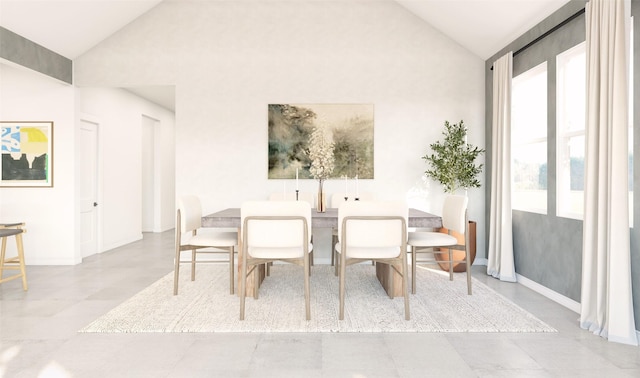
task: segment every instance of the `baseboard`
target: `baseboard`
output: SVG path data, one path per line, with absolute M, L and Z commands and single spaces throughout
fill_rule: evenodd
M 143 239 L 143 235 L 141 232 L 140 234 L 136 234 L 124 239 L 122 239 L 116 242 L 108 244 L 103 245 L 103 246 L 102 250 L 98 253 L 103 253 L 122 246 L 131 243 L 138 241 Z
M 516 274 L 517 282 L 522 285 L 540 294 L 565 307 L 579 314 L 580 314 L 580 303 L 575 301 L 556 292 L 542 285 L 519 274 Z
M 484 258 L 479 258 L 477 256 L 472 265 L 487 266 L 488 264 L 488 259 Z
M 580 312 L 580 303 L 575 301 L 556 292 L 536 282 L 516 273 L 517 284 L 518 283 L 542 295 L 567 308 L 579 314 Z M 473 265 L 488 265 L 488 259 L 484 258 L 476 258 Z

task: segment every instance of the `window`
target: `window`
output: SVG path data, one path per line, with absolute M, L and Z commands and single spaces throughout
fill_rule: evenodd
M 547 210 L 547 64 L 545 62 L 513 78 L 512 86 L 512 209 L 522 210 L 546 214 Z
M 556 112 L 557 142 L 557 152 L 556 156 L 557 172 L 556 176 L 557 192 L 557 215 L 577 219 L 582 219 L 584 210 L 584 172 L 585 150 L 586 59 L 586 45 L 584 42 L 556 56 L 557 72 L 556 82 L 557 92 Z
M 586 142 L 585 138 L 586 90 L 586 44 L 584 42 L 556 56 L 557 76 L 556 80 L 557 94 L 556 114 L 557 118 L 557 212 L 559 216 L 577 219 L 583 219 L 584 213 L 584 167 Z M 628 161 L 629 195 L 629 209 L 630 225 L 633 225 L 633 86 L 629 85 Z M 631 48 L 629 56 L 630 60 L 629 83 L 633 83 L 633 52 Z M 629 46 L 633 46 L 633 33 L 631 29 Z

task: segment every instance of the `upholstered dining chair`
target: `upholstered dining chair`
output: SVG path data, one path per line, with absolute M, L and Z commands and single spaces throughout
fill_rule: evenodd
M 302 201 L 250 201 L 242 204 L 241 209 L 242 230 L 241 277 L 239 286 L 240 296 L 240 321 L 245 319 L 246 280 L 249 274 L 252 274 L 256 266 L 276 261 L 280 261 L 303 266 L 306 319 L 310 321 L 310 253 L 313 248 L 311 241 L 311 208 L 308 202 Z M 255 284 L 253 293 L 254 298 L 258 299 L 258 288 Z
M 229 273 L 230 293 L 234 294 L 234 272 L 235 268 L 234 257 L 238 240 L 238 236 L 237 232 L 220 232 L 202 228 L 202 215 L 201 202 L 197 196 L 189 195 L 179 199 L 177 213 L 175 239 L 174 284 L 174 295 L 178 294 L 179 271 L 180 265 L 187 263 L 191 265 L 191 281 L 195 281 L 196 269 L 196 263 L 213 263 L 228 262 L 229 266 Z M 197 254 L 227 254 L 227 260 L 197 259 Z M 191 259 L 187 261 L 181 261 L 181 251 L 191 251 Z
M 356 199 L 353 197 L 347 197 L 345 193 L 334 193 L 331 197 L 331 208 L 339 208 L 341 204 L 347 201 L 353 201 Z M 338 241 L 338 231 L 335 227 L 332 231 L 332 246 L 331 265 L 334 266 L 337 253 L 335 247 Z M 358 201 L 370 201 L 375 200 L 375 195 L 370 192 L 359 192 L 358 195 Z M 338 276 L 338 269 L 337 264 L 335 270 L 335 275 Z
M 28 291 L 23 242 L 22 235 L 26 231 L 24 223 L 1 223 L 0 228 L 1 249 L 0 252 L 0 283 L 6 282 L 15 279 L 21 278 L 22 282 L 23 290 Z M 12 236 L 15 236 L 17 251 L 17 255 L 13 257 L 7 258 L 6 256 L 7 238 Z M 19 270 L 19 274 L 14 274 L 3 278 L 4 270 Z
M 468 219 L 467 215 L 468 197 L 461 195 L 448 195 L 445 199 L 443 206 L 442 215 L 443 227 L 449 230 L 449 234 L 433 231 L 428 232 L 422 231 L 415 231 L 409 232 L 408 241 L 411 250 L 412 266 L 412 294 L 416 292 L 416 280 L 417 254 L 422 253 L 439 254 L 439 260 L 428 261 L 427 264 L 448 263 L 450 280 L 453 280 L 453 274 L 454 264 L 458 263 L 462 263 L 466 264 L 468 295 L 472 294 L 469 244 L 468 231 Z M 452 249 L 465 249 L 465 260 L 454 260 Z M 452 231 L 457 232 L 464 235 L 465 246 L 458 245 L 458 241 L 456 237 L 450 235 Z M 441 257 L 444 255 L 449 257 L 446 260 Z
M 344 310 L 345 288 L 347 266 L 358 263 L 372 260 L 377 263 L 389 264 L 391 272 L 395 270 L 402 278 L 402 291 L 404 299 L 405 320 L 410 320 L 408 287 L 407 238 L 408 207 L 404 202 L 392 201 L 349 201 L 341 204 L 338 211 L 339 229 L 339 241 L 335 248 L 339 254 L 339 319 L 344 320 Z M 389 293 L 393 293 L 393 287 Z
M 269 195 L 269 200 L 274 201 L 296 201 L 296 192 L 274 192 Z M 317 195 L 316 193 L 308 192 L 299 192 L 297 200 L 300 201 L 304 201 L 309 203 L 311 208 L 315 208 L 315 199 Z M 314 254 L 312 250 L 310 256 L 311 260 L 310 262 L 312 267 L 314 264 Z M 268 264 L 267 269 L 267 274 L 269 274 L 269 270 L 270 266 Z

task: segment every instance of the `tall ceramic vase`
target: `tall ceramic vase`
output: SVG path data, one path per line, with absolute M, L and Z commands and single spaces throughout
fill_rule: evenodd
M 317 212 L 322 213 L 326 211 L 326 196 L 323 190 L 323 181 L 321 178 L 319 181 L 319 187 L 317 205 Z

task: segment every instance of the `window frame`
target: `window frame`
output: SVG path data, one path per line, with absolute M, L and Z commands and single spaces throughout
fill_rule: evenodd
M 512 123 L 511 130 L 511 146 L 512 150 L 511 163 L 511 205 L 513 210 L 542 214 L 548 214 L 548 196 L 549 188 L 539 191 L 544 198 L 537 201 L 543 206 L 526 206 L 529 204 L 536 203 L 536 201 L 528 201 L 516 202 L 520 191 L 516 190 L 515 179 L 515 157 L 512 152 L 518 147 L 531 146 L 537 144 L 544 144 L 545 148 L 544 158 L 544 162 L 547 166 L 547 184 L 549 176 L 548 168 L 549 164 L 548 155 L 549 145 L 548 124 L 547 120 L 548 110 L 548 104 L 549 72 L 547 61 L 544 61 L 512 78 L 512 90 L 511 119 Z M 514 112 L 513 99 L 514 88 L 519 80 L 524 80 L 544 73 L 544 101 L 539 102 L 544 105 L 545 116 L 544 117 L 544 136 L 536 136 L 525 138 L 515 138 L 514 118 L 513 116 Z

